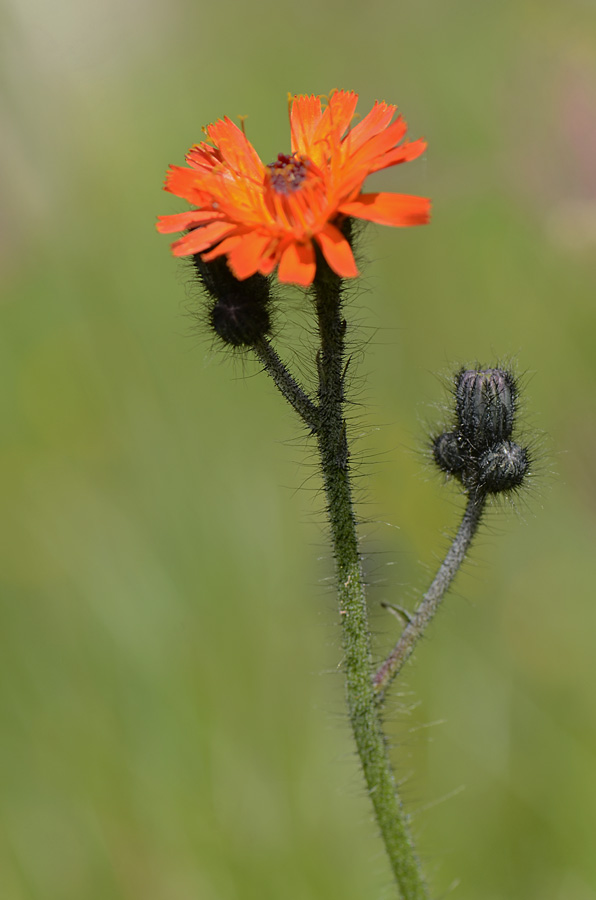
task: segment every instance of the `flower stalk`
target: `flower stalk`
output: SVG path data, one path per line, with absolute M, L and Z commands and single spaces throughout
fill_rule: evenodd
M 387 749 L 373 679 L 373 667 L 367 609 L 351 490 L 346 422 L 344 417 L 345 323 L 341 308 L 342 281 L 319 257 L 314 285 L 315 302 L 321 345 L 317 357 L 319 381 L 317 405 L 306 402 L 302 391 L 287 373 L 274 351 L 262 342 L 254 350 L 282 393 L 315 433 L 318 442 L 336 570 L 338 602 L 343 636 L 343 661 L 349 717 L 368 792 L 372 802 L 376 819 L 401 896 L 405 900 L 428 900 L 428 891 L 422 876 L 409 828 L 408 819 L 399 796 Z

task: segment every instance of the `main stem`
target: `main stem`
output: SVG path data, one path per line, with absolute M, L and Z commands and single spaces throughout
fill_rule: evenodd
M 373 679 L 373 670 L 367 609 L 352 501 L 349 467 L 349 454 L 343 410 L 345 353 L 344 342 L 346 323 L 341 314 L 341 280 L 320 260 L 314 285 L 321 345 L 318 357 L 319 383 L 319 425 L 317 433 L 337 575 L 339 610 L 343 632 L 343 663 L 350 720 L 367 787 L 385 846 L 403 900 L 428 900 L 428 892 L 423 880 L 387 751 Z

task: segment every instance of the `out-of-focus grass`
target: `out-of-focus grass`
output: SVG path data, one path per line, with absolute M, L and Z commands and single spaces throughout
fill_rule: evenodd
M 286 91 L 360 90 L 363 110 L 377 97 L 401 104 L 413 134 L 429 138 L 427 159 L 376 178 L 383 188 L 429 194 L 436 204 L 433 225 L 422 230 L 368 230 L 363 290 L 351 300 L 366 352 L 354 382 L 368 434 L 355 447 L 368 518 L 400 526 L 364 526 L 378 652 L 394 638 L 394 624 L 379 613 L 379 599 L 401 602 L 422 587 L 462 503 L 430 473 L 419 450 L 441 389 L 434 373 L 465 363 L 515 357 L 525 377 L 529 428 L 544 430 L 534 486 L 511 510 L 494 510 L 455 591 L 387 713 L 396 762 L 435 896 L 461 878 L 457 896 L 487 900 L 589 900 L 596 897 L 596 713 L 594 697 L 595 390 L 595 14 L 590 4 L 503 3 L 489 9 L 470 2 L 303 6 L 215 4 L 14 2 L 4 9 L 3 235 L 0 376 L 3 425 L 0 449 L 0 717 L 0 895 L 8 900 L 280 900 L 393 896 L 361 784 L 343 712 L 334 601 L 323 579 L 330 573 L 312 448 L 256 366 L 218 353 L 187 316 L 187 278 L 153 230 L 154 215 L 183 208 L 159 189 L 165 168 L 201 137 L 200 126 L 222 114 L 249 113 L 248 132 L 266 159 L 287 148 Z M 282 302 L 278 316 L 282 342 L 300 342 Z M 294 296 L 290 316 L 305 322 Z

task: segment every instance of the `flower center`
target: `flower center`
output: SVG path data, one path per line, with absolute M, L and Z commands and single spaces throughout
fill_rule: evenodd
M 279 153 L 276 161 L 267 165 L 270 186 L 279 194 L 289 194 L 299 189 L 304 181 L 307 177 L 309 165 L 309 160 L 300 158 L 296 153 L 290 155 Z

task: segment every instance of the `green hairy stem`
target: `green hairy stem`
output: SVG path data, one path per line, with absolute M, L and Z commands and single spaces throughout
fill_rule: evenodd
M 480 488 L 468 492 L 468 503 L 460 526 L 443 562 L 413 615 L 401 612 L 406 622 L 399 640 L 387 658 L 376 670 L 373 665 L 366 599 L 352 498 L 349 462 L 350 458 L 344 409 L 345 402 L 344 379 L 346 369 L 345 344 L 346 323 L 342 315 L 342 281 L 320 259 L 313 288 L 320 343 L 317 355 L 318 389 L 314 400 L 292 375 L 268 340 L 264 336 L 253 345 L 253 350 L 280 392 L 308 427 L 318 444 L 337 579 L 337 592 L 343 639 L 342 669 L 344 673 L 349 717 L 366 784 L 382 839 L 393 871 L 401 900 L 429 900 L 429 893 L 421 871 L 389 757 L 382 722 L 382 703 L 385 692 L 411 655 L 436 613 L 467 553 L 486 506 L 487 492 Z
M 343 653 L 342 668 L 344 673 L 349 717 L 370 798 L 394 875 L 404 900 L 422 900 L 429 897 L 422 875 L 409 830 L 407 817 L 400 799 L 388 754 L 373 682 L 373 668 L 367 610 L 351 491 L 346 423 L 343 415 L 344 395 L 343 377 L 345 364 L 344 337 L 346 324 L 341 315 L 341 282 L 327 267 L 319 267 L 315 284 L 315 294 L 321 346 L 318 360 L 320 427 L 317 433 L 330 527 L 336 565 L 339 612 L 343 633 Z

